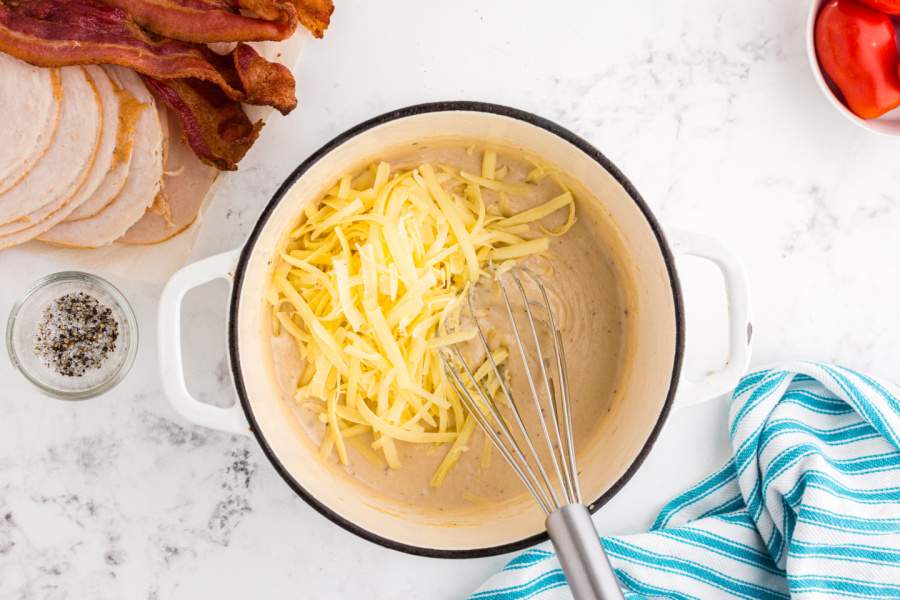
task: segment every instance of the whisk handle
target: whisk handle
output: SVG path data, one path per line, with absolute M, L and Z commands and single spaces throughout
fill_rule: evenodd
M 613 569 L 601 544 L 599 536 L 595 529 L 588 510 L 583 504 L 569 504 L 550 514 L 546 522 L 546 527 L 575 600 L 599 600 L 622 599 L 623 595 Z

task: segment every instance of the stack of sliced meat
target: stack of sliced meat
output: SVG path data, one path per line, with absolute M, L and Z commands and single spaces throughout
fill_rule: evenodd
M 161 192 L 164 172 L 164 153 L 166 141 L 154 99 L 136 73 L 123 68 L 91 66 L 41 70 L 0 54 L 0 68 L 4 74 L 17 73 L 21 84 L 13 89 L 40 107 L 45 119 L 13 120 L 14 147 L 30 149 L 22 162 L 13 162 L 0 192 L 0 247 L 7 247 L 36 238 L 52 243 L 80 247 L 93 247 L 108 244 L 123 236 L 144 214 Z
M 269 105 L 286 114 L 296 105 L 293 76 L 284 66 L 264 60 L 246 41 L 279 40 L 290 36 L 299 21 L 320 38 L 333 9 L 329 0 L 0 0 L 0 112 L 6 121 L 0 128 L 0 249 L 36 239 L 52 244 L 75 247 L 98 247 L 117 241 L 136 244 L 156 243 L 174 235 L 192 223 L 219 169 L 233 169 L 258 136 L 262 123 L 249 121 L 242 103 Z M 226 55 L 213 52 L 205 42 L 237 42 Z

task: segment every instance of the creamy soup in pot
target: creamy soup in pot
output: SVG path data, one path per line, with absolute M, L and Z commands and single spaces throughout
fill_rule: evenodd
M 525 194 L 507 194 L 483 188 L 482 196 L 490 214 L 513 215 L 548 202 L 559 195 L 562 183 L 574 194 L 576 222 L 563 234 L 549 239 L 548 251 L 520 259 L 517 264 L 539 275 L 545 286 L 563 339 L 572 404 L 575 447 L 581 452 L 592 445 L 598 428 L 614 398 L 625 393 L 622 387 L 633 350 L 629 330 L 635 317 L 630 280 L 619 259 L 625 254 L 619 234 L 603 207 L 602 198 L 592 198 L 574 181 L 561 172 L 535 179 Z M 457 461 L 438 486 L 432 485 L 433 476 L 452 445 L 396 442 L 400 468 L 390 468 L 377 452 L 364 449 L 375 441 L 370 434 L 359 435 L 355 443 L 346 445 L 347 465 L 340 463 L 331 446 L 321 460 L 326 461 L 338 476 L 350 478 L 371 493 L 427 508 L 439 509 L 511 500 L 527 492 L 498 451 L 484 449 L 491 443 L 477 427 Z M 310 402 L 297 399 L 297 389 L 305 367 L 294 338 L 283 328 L 270 334 L 274 367 L 285 401 L 313 444 L 319 446 L 327 432 L 322 411 L 309 409 Z M 482 173 L 485 145 L 461 140 L 441 140 L 389 152 L 375 159 L 389 163 L 392 171 L 412 169 L 424 164 L 443 165 L 455 171 Z M 514 183 L 526 181 L 540 163 L 511 149 L 496 148 L 496 179 Z M 511 342 L 505 329 L 506 315 L 495 297 L 483 299 L 482 326 L 499 332 L 494 339 L 508 348 Z M 511 391 L 516 401 L 531 402 L 527 383 L 511 362 L 509 369 Z M 538 224 L 548 231 L 558 230 L 567 220 L 567 210 L 558 210 L 542 218 Z M 539 427 L 532 415 L 525 420 L 539 442 Z

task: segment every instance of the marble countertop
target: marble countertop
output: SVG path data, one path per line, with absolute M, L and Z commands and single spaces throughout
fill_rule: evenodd
M 300 108 L 288 117 L 272 119 L 237 175 L 227 179 L 206 214 L 193 259 L 238 247 L 272 192 L 297 163 L 336 134 L 377 113 L 426 100 L 475 99 L 513 105 L 551 118 L 590 140 L 627 174 L 664 223 L 717 235 L 743 259 L 754 294 L 755 365 L 796 358 L 834 361 L 900 381 L 900 170 L 896 165 L 900 140 L 874 136 L 843 120 L 820 94 L 807 67 L 802 34 L 807 2 L 776 0 L 743 3 L 714 0 L 563 2 L 461 0 L 440 5 L 409 1 L 341 0 L 326 40 L 306 45 L 297 69 Z M 135 305 L 143 336 L 135 369 L 113 393 L 85 403 L 64 403 L 41 396 L 0 359 L 0 598 L 34 599 L 199 598 L 461 598 L 509 558 L 447 561 L 412 557 L 375 546 L 331 524 L 294 495 L 275 473 L 254 441 L 187 425 L 162 397 L 155 353 L 155 306 L 161 287 L 119 278 L 114 280 Z M 723 398 L 673 414 L 643 469 L 595 518 L 604 534 L 646 529 L 664 500 L 720 464 L 730 452 L 725 429 L 728 402 Z M 225 405 L 233 399 L 224 351 L 225 284 L 200 289 L 187 298 L 190 389 L 208 401 Z M 725 347 L 722 292 L 714 270 L 686 259 L 683 266 L 688 308 L 688 367 L 696 373 L 717 366 Z M 0 255 L 0 316 L 37 277 L 66 267 L 21 253 Z

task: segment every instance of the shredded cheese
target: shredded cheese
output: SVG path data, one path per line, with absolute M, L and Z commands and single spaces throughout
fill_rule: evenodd
M 474 338 L 472 329 L 439 336 L 439 326 L 453 320 L 458 301 L 490 265 L 507 270 L 514 260 L 549 251 L 549 237 L 561 235 L 574 224 L 574 197 L 561 182 L 562 193 L 550 201 L 515 214 L 499 215 L 495 207 L 485 205 L 484 193 L 493 194 L 495 199 L 531 193 L 534 172 L 527 181 L 507 181 L 508 166 L 497 167 L 497 153 L 484 151 L 479 176 L 442 166 L 425 165 L 393 173 L 388 162 L 373 164 L 359 174 L 343 174 L 318 204 L 305 206 L 302 221 L 283 239 L 265 300 L 271 305 L 273 334 L 284 332 L 293 338 L 305 363 L 294 398 L 300 405 L 314 411 L 327 427 L 319 451 L 324 458 L 336 451 L 339 462 L 347 465 L 349 445 L 374 464 L 401 468 L 401 443 L 449 446 L 430 483 L 439 487 L 470 444 L 476 426 L 447 380 L 439 353 L 442 348 Z M 476 368 L 475 377 L 489 394 L 496 394 L 500 387 L 489 361 Z M 562 227 L 550 231 L 539 224 L 543 218 L 565 208 L 569 215 Z M 509 358 L 505 348 L 491 353 L 498 366 Z M 482 467 L 489 465 L 489 442 L 483 439 Z

